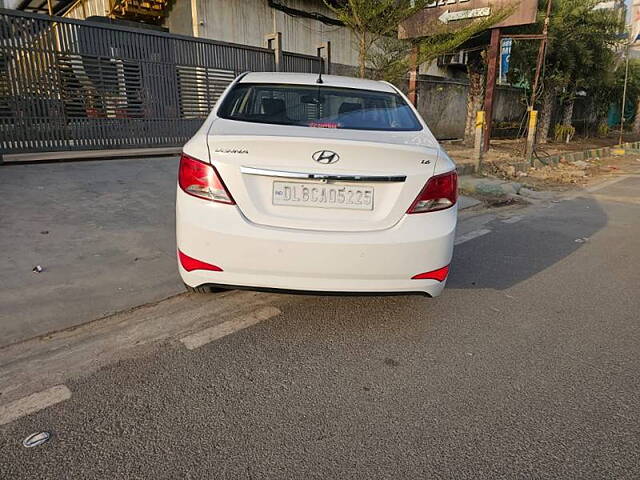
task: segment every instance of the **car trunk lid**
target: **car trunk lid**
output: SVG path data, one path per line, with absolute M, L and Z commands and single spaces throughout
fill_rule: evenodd
M 429 139 L 420 139 L 420 132 L 363 132 L 317 129 L 306 127 L 270 126 L 269 135 L 235 131 L 243 134 L 229 134 L 228 129 L 212 128 L 208 137 L 210 160 L 219 172 L 244 216 L 253 223 L 271 227 L 343 232 L 380 230 L 390 228 L 401 219 L 434 171 L 438 150 Z M 244 121 L 233 124 L 246 125 Z

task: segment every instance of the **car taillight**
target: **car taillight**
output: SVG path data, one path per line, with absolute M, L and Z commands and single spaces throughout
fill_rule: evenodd
M 215 168 L 211 165 L 198 160 L 183 153 L 180 160 L 178 182 L 181 189 L 186 193 L 196 197 L 216 202 L 234 205 L 235 203 Z
M 434 176 L 430 178 L 407 212 L 409 214 L 431 212 L 446 209 L 451 207 L 457 202 L 457 174 L 455 170 L 444 174 Z
M 429 279 L 436 280 L 442 282 L 447 278 L 449 271 L 449 266 L 446 266 L 436 270 L 415 275 L 411 279 Z
M 196 270 L 220 271 L 224 271 L 216 265 L 210 264 L 191 257 L 178 250 L 178 255 L 180 263 L 185 270 L 189 272 Z

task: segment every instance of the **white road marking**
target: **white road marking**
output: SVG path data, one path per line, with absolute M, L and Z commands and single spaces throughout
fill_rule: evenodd
M 513 216 L 502 220 L 503 223 L 510 224 L 516 223 L 523 219 L 523 217 L 521 216 Z
M 491 230 L 485 229 L 478 229 L 480 230 L 475 230 L 460 236 L 455 240 L 454 245 L 459 245 L 466 242 L 487 234 L 491 232 Z
M 180 340 L 188 350 L 193 350 L 213 341 L 241 330 L 278 315 L 282 313 L 278 308 L 267 306 L 250 313 L 214 326 L 184 337 Z
M 0 406 L 0 425 L 4 425 L 27 415 L 37 412 L 53 405 L 71 398 L 71 391 L 64 385 L 57 385 L 43 391 L 35 393 L 23 398 L 16 400 L 5 405 Z

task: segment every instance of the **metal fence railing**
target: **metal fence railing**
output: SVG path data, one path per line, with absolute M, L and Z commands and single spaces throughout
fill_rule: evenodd
M 321 67 L 321 63 L 317 57 L 287 52 L 283 52 L 283 70 L 290 72 L 298 72 L 319 73 Z
M 189 139 L 201 124 L 226 86 L 242 71 L 275 71 L 275 55 L 273 50 L 88 21 L 46 16 L 0 9 L 0 154 L 114 148 L 179 146 Z M 283 53 L 283 70 L 316 73 L 322 64 L 318 58 L 292 53 Z

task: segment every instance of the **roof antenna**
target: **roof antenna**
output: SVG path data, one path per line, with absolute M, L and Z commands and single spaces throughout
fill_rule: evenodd
M 316 84 L 322 84 L 324 83 L 322 79 L 322 73 L 324 69 L 324 60 L 322 56 L 322 46 L 320 46 L 317 50 L 318 56 L 320 61 L 319 64 L 319 75 L 316 81 Z M 323 24 L 324 23 L 320 22 L 320 33 L 321 45 L 324 38 L 324 33 Z
M 319 75 L 316 81 L 316 84 L 323 84 L 322 73 L 324 69 L 324 60 L 321 56 L 319 59 L 320 60 L 320 64 Z

